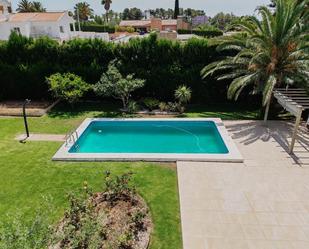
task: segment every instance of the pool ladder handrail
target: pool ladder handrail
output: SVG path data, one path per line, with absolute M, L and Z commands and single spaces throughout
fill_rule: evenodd
M 75 144 L 79 137 L 79 136 L 76 130 L 72 131 L 67 134 L 66 133 L 65 140 L 65 145 L 67 146 L 72 143 Z

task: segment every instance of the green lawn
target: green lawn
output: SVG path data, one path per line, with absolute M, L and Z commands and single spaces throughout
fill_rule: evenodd
M 6 213 L 12 214 L 22 212 L 25 219 L 30 219 L 35 216 L 35 211 L 44 201 L 42 197 L 51 197 L 53 204 L 57 209 L 51 220 L 55 222 L 60 219 L 67 204 L 65 195 L 70 191 L 79 189 L 84 181 L 88 181 L 95 191 L 100 191 L 104 177 L 103 172 L 109 170 L 115 174 L 119 174 L 130 171 L 134 172 L 134 181 L 140 194 L 144 197 L 150 208 L 154 223 L 154 230 L 151 242 L 151 249 L 181 249 L 180 217 L 176 170 L 172 165 L 148 163 L 72 163 L 52 162 L 51 158 L 61 144 L 56 142 L 28 142 L 24 144 L 14 141 L 15 134 L 23 133 L 23 120 L 19 118 L 0 118 L 0 220 L 6 219 Z M 65 133 L 77 126 L 86 116 L 117 116 L 118 114 L 112 112 L 113 107 L 102 107 L 105 111 L 95 111 L 88 107 L 86 111 L 81 108 L 75 108 L 79 111 L 75 113 L 57 110 L 46 116 L 39 118 L 29 118 L 29 127 L 32 133 L 51 133 L 60 134 Z

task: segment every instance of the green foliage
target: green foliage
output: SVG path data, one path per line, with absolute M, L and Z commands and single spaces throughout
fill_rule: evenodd
M 106 171 L 105 173 L 104 190 L 106 200 L 113 206 L 115 202 L 120 201 L 118 200 L 132 201 L 133 197 L 136 193 L 136 191 L 135 187 L 132 183 L 132 177 L 133 173 L 132 172 L 126 173 L 120 176 L 112 176 L 110 172 Z
M 176 31 L 180 34 L 193 34 L 204 37 L 213 37 L 222 36 L 223 34 L 224 33 L 220 30 L 215 28 L 213 29 L 202 29 L 186 30 L 180 29 Z
M 184 85 L 183 85 L 179 87 L 178 87 L 175 92 L 175 98 L 180 102 L 178 103 L 184 104 L 188 103 L 191 99 L 192 92 L 191 89 Z
M 114 61 L 109 64 L 108 69 L 101 77 L 100 81 L 94 86 L 94 90 L 98 95 L 106 97 L 112 97 L 116 99 L 121 99 L 124 109 L 126 109 L 132 92 L 139 88 L 143 87 L 145 80 L 137 79 L 134 78 L 134 74 L 130 74 L 125 77 L 122 76 L 115 64 L 116 62 Z
M 84 182 L 83 190 L 76 193 L 71 192 L 68 196 L 69 207 L 66 211 L 64 217 L 59 226 L 56 230 L 53 235 L 52 248 L 59 248 L 58 245 L 62 248 L 72 249 L 79 248 L 102 248 L 104 239 L 106 238 L 106 231 L 102 227 L 101 223 L 105 217 L 98 216 L 94 205 L 91 200 L 93 196 L 92 192 L 89 188 L 87 182 Z
M 179 111 L 182 113 L 183 113 L 185 109 L 184 105 L 188 103 L 191 99 L 192 93 L 191 89 L 184 85 L 183 85 L 179 87 L 175 90 L 175 96 L 176 100 L 178 100 L 179 107 Z
M 0 97 L 8 99 L 22 99 L 26 98 L 37 99 L 47 99 L 52 96 L 45 78 L 54 73 L 66 73 L 70 72 L 80 76 L 88 83 L 92 85 L 98 82 L 103 72 L 107 70 L 108 64 L 115 59 L 122 62 L 118 69 L 124 75 L 135 74 L 136 78 L 145 79 L 145 83 L 143 87 L 135 91 L 133 97 L 139 98 L 154 97 L 166 102 L 174 100 L 174 90 L 179 86 L 179 82 L 185 82 L 193 91 L 193 102 L 227 102 L 226 91 L 229 80 L 216 82 L 214 77 L 210 77 L 205 80 L 201 79 L 200 72 L 205 65 L 214 61 L 221 57 L 226 52 L 216 52 L 216 45 L 211 40 L 203 39 L 192 39 L 185 43 L 176 42 L 158 39 L 153 34 L 146 38 L 140 39 L 133 39 L 126 43 L 117 44 L 96 39 L 76 39 L 60 44 L 46 37 L 34 40 L 19 36 L 15 34 L 15 38 L 0 44 Z
M 166 102 L 161 102 L 160 101 L 159 106 L 160 111 L 164 112 L 162 111 L 168 111 L 169 110 L 168 105 Z
M 218 51 L 235 50 L 235 56 L 227 56 L 223 60 L 209 64 L 203 69 L 202 74 L 204 78 L 212 75 L 216 73 L 219 80 L 233 79 L 228 91 L 228 98 L 233 98 L 237 99 L 240 95 L 248 86 L 253 85 L 252 94 L 263 94 L 263 106 L 270 100 L 274 88 L 292 85 L 305 87 L 309 79 L 308 70 L 309 64 L 308 41 L 309 27 L 306 23 L 308 15 L 303 14 L 307 1 L 300 3 L 288 0 L 276 0 L 275 16 L 269 8 L 263 6 L 258 9 L 262 19 L 261 21 L 255 17 L 246 17 L 242 19 L 234 25 L 235 29 L 243 31 L 231 37 L 224 37 L 218 47 Z
M 241 18 L 235 15 L 231 13 L 232 14 L 226 13 L 221 12 L 217 14 L 210 20 L 211 24 L 212 25 L 223 31 L 228 29 L 232 23 L 233 23 L 239 20 Z
M 72 104 L 76 102 L 89 90 L 89 86 L 86 82 L 82 80 L 82 78 L 74 74 L 69 73 L 63 74 L 57 73 L 50 76 L 46 79 L 49 83 L 50 89 L 53 93 L 54 97 L 58 98 L 59 99 L 64 100 Z
M 84 21 L 88 21 L 88 20 L 93 14 L 93 9 L 91 8 L 89 3 L 85 2 L 78 2 L 74 7 L 75 19 L 77 19 L 77 13 L 79 17 L 79 20 Z
M 81 30 L 85 32 L 92 32 L 105 33 L 103 32 L 111 33 L 115 33 L 115 27 L 108 25 L 97 24 L 95 23 L 85 22 L 87 23 L 81 23 Z M 74 24 L 76 25 L 76 31 L 78 28 L 78 24 Z
M 144 105 L 151 111 L 152 111 L 157 108 L 159 107 L 160 101 L 154 98 L 145 98 L 143 101 Z
M 20 12 L 24 13 L 27 12 L 46 12 L 46 10 L 43 6 L 41 2 L 37 1 L 33 1 L 33 2 L 26 0 L 21 0 L 18 4 L 18 6 L 17 11 Z
M 0 222 L 0 249 L 37 249 L 46 248 L 50 242 L 52 238 L 51 234 L 52 234 L 53 229 L 48 218 L 52 213 L 53 207 L 48 203 L 50 202 L 49 198 L 46 198 L 41 208 L 36 211 L 35 218 L 32 220 L 26 220 L 25 222 L 25 217 L 19 213 L 15 214 L 8 214 L 8 219 Z
M 139 111 L 140 108 L 137 102 L 135 101 L 129 101 L 128 106 L 127 108 L 129 113 L 137 113 L 135 112 Z
M 133 7 L 135 8 L 125 8 L 122 13 L 122 20 L 141 20 L 143 17 L 143 13 L 141 9 L 137 8 Z

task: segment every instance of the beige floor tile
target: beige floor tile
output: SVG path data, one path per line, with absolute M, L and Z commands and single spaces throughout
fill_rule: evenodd
M 244 232 L 246 239 L 250 240 L 255 239 L 260 240 L 265 239 L 265 236 L 262 230 L 261 226 L 257 225 L 243 225 L 242 228 Z
M 202 230 L 202 233 L 205 238 L 225 238 L 227 234 L 228 229 L 227 228 L 226 224 L 209 224 L 202 228 L 204 229 L 198 228 Z
M 278 142 L 286 143 L 285 137 L 290 133 L 290 126 L 285 122 L 269 122 L 267 127 L 262 126 L 260 122 L 242 121 L 227 121 L 224 122 L 238 147 L 245 159 L 245 164 L 226 163 L 184 162 L 177 162 L 184 249 L 243 249 L 266 249 L 270 248 L 279 249 L 308 249 L 309 235 L 309 168 L 299 167 Z M 297 143 L 296 150 L 300 152 L 295 156 L 304 155 L 303 148 Z M 309 149 L 304 156 L 309 158 Z M 305 136 L 309 145 L 309 135 Z
M 191 237 L 186 236 L 183 241 L 183 247 L 186 248 L 203 249 L 209 249 L 206 246 L 205 242 L 205 238 L 196 236 L 189 236 Z
M 300 226 L 302 225 L 302 221 L 298 215 L 297 214 L 289 213 L 276 213 L 276 217 L 279 225 L 292 226 Z
M 307 238 L 304 232 L 301 228 L 302 227 L 288 226 L 263 226 L 263 231 L 265 235 L 267 240 L 285 240 L 290 241 L 307 240 Z
M 226 248 L 229 249 L 250 249 L 249 246 L 248 242 L 245 240 L 231 239 L 227 239 L 226 244 Z
M 273 241 L 273 243 L 274 243 L 276 247 L 274 248 L 279 249 L 294 249 L 292 243 L 289 241 Z
M 224 225 L 226 226 L 226 238 L 229 239 L 245 239 L 245 237 L 244 233 L 240 224 L 228 224 Z
M 239 223 L 243 225 L 257 225 L 258 223 L 258 221 L 255 213 L 253 212 L 249 212 L 251 213 L 245 212 L 247 213 L 240 213 L 236 216 L 238 216 Z
M 250 240 L 248 241 L 249 247 L 251 249 L 277 249 L 276 245 L 275 245 L 274 241 L 258 240 Z
M 221 239 L 207 238 L 205 241 L 205 249 L 227 249 L 227 244 L 225 240 L 226 239 Z M 193 249 L 193 247 L 191 248 Z
M 274 213 L 270 212 L 266 213 L 262 212 L 258 212 L 255 214 L 260 225 L 277 225 L 278 223 L 277 218 L 276 220 L 276 215 Z
M 295 249 L 308 249 L 309 247 L 309 242 L 301 241 L 294 241 L 292 242 L 291 243 L 292 247 L 290 248 Z

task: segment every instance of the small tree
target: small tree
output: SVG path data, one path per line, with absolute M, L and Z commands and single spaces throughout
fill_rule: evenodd
M 47 78 L 47 81 L 50 87 L 50 89 L 55 97 L 68 102 L 72 104 L 76 103 L 84 94 L 86 92 L 89 90 L 89 86 L 86 82 L 82 80 L 82 78 L 74 74 L 70 73 L 60 74 L 61 73 L 56 73 Z
M 175 97 L 178 101 L 179 106 L 179 110 L 180 112 L 184 112 L 185 107 L 183 106 L 186 104 L 191 100 L 192 92 L 190 88 L 184 85 L 178 87 L 175 92 Z
M 124 109 L 128 109 L 127 108 L 131 95 L 131 93 L 137 89 L 143 87 L 145 80 L 139 79 L 134 79 L 134 75 L 130 74 L 125 77 L 124 78 L 115 65 L 115 62 L 111 62 L 108 67 L 107 72 L 103 73 L 99 82 L 94 86 L 94 90 L 98 95 L 106 97 L 112 97 L 116 99 L 121 99 Z

